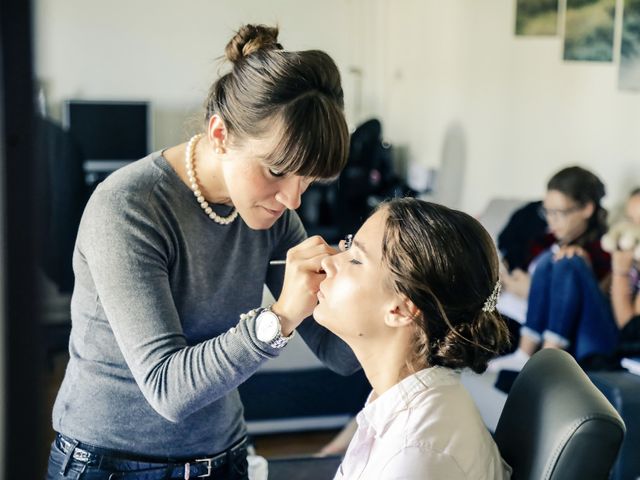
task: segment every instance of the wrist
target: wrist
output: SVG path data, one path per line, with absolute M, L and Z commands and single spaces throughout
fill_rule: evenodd
M 295 333 L 294 329 L 289 332 L 283 328 L 282 320 L 279 315 L 273 311 L 272 306 L 259 309 L 255 321 L 255 334 L 258 341 L 268 344 L 270 347 L 278 350 L 286 346 Z
M 628 277 L 631 273 L 631 269 L 612 269 L 612 275 L 617 276 Z
M 288 337 L 292 334 L 295 329 L 297 325 L 289 319 L 289 318 L 283 311 L 276 301 L 269 309 L 276 314 L 280 320 L 281 333 L 284 337 Z

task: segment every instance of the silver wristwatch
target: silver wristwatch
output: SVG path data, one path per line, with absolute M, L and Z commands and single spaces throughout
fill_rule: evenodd
M 270 306 L 258 311 L 255 323 L 255 330 L 257 338 L 262 342 L 269 344 L 273 348 L 280 349 L 284 347 L 295 334 L 295 330 L 287 337 L 283 336 L 280 319 L 277 314 L 272 311 Z

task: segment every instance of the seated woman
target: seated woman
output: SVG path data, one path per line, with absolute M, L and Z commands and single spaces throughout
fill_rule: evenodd
M 640 356 L 640 263 L 634 259 L 633 250 L 617 250 L 612 253 L 612 273 L 611 296 L 616 323 L 620 331 L 619 356 Z M 640 226 L 640 187 L 632 191 L 626 203 L 626 216 L 628 221 Z
M 513 353 L 490 362 L 489 370 L 520 370 L 532 354 L 540 347 L 565 349 L 574 355 L 577 360 L 586 364 L 592 358 L 610 355 L 617 345 L 617 328 L 613 318 L 608 298 L 604 294 L 610 275 L 610 257 L 601 247 L 600 238 L 606 231 L 606 210 L 599 204 L 605 193 L 604 185 L 594 174 L 580 167 L 568 167 L 555 174 L 548 183 L 542 211 L 547 220 L 553 244 L 532 261 L 530 284 L 524 290 L 528 290 L 528 305 L 525 323 L 522 328 L 518 349 Z M 529 281 L 529 277 L 519 280 L 520 286 L 512 285 L 512 277 L 504 276 L 506 289 L 517 289 Z
M 471 479 L 508 479 L 512 471 L 502 459 L 470 396 L 460 382 L 460 370 L 467 367 L 479 373 L 485 370 L 488 360 L 503 348 L 509 334 L 495 307 L 500 288 L 497 254 L 490 236 L 477 221 L 464 213 L 415 199 L 398 199 L 382 204 L 338 254 L 324 258 L 321 265 L 327 276 L 320 284 L 314 318 L 350 346 L 361 363 L 373 390 L 364 408 L 357 416 L 357 429 L 335 478 Z

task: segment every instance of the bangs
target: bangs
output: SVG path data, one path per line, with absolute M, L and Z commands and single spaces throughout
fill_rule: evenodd
M 280 125 L 281 138 L 266 163 L 277 172 L 313 178 L 318 181 L 331 181 L 338 177 L 347 162 L 349 143 L 348 128 L 342 111 L 335 103 L 318 91 L 312 91 L 283 106 L 276 117 Z

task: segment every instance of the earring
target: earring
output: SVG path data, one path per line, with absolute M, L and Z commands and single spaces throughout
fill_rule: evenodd
M 224 149 L 223 148 L 218 146 L 218 147 L 215 148 L 215 153 L 218 154 L 222 154 L 224 153 Z

